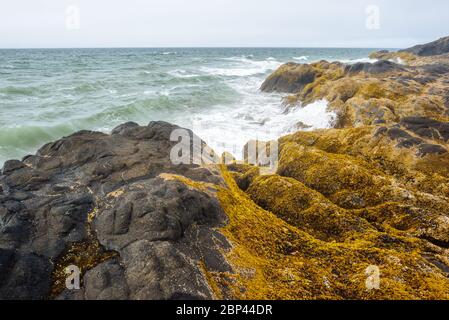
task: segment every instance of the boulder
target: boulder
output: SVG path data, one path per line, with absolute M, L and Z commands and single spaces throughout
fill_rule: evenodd
M 261 90 L 265 92 L 273 92 L 273 91 L 289 93 L 295 93 L 301 90 L 308 84 L 313 82 L 317 76 L 318 73 L 316 69 L 310 65 L 306 64 L 287 63 L 279 68 L 276 72 L 269 76 L 261 86 Z
M 444 54 L 449 53 L 449 37 L 444 37 L 437 40 L 423 45 L 419 45 L 403 50 L 400 51 L 402 52 L 406 52 L 414 54 L 418 56 L 429 56 L 440 55 Z
M 0 177 L 2 192 L 0 196 L 0 299 L 175 299 L 182 298 L 209 299 L 215 297 L 201 266 L 226 273 L 231 269 L 222 254 L 231 247 L 215 228 L 226 225 L 227 219 L 213 193 L 193 186 L 197 183 L 222 183 L 222 178 L 216 170 L 192 164 L 174 165 L 170 159 L 170 149 L 176 142 L 170 141 L 170 133 L 180 127 L 163 122 L 151 122 L 147 127 L 128 122 L 114 129 L 111 135 L 88 131 L 82 131 L 43 146 L 35 155 L 29 156 L 22 161 L 7 161 Z M 83 289 L 79 292 L 65 290 L 65 266 L 77 265 L 82 271 Z
M 413 132 L 422 137 L 434 139 L 439 139 L 445 141 L 449 141 L 449 122 L 443 122 L 428 118 L 424 117 L 406 117 L 401 120 L 401 125 Z
M 361 63 L 361 62 L 351 65 L 347 65 L 345 68 L 345 72 L 349 74 L 356 74 L 362 72 L 370 74 L 378 74 L 390 72 L 397 72 L 402 71 L 406 68 L 398 64 L 387 60 L 382 60 L 372 63 Z

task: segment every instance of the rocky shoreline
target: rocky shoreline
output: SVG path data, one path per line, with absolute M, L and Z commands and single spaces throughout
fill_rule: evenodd
M 242 163 L 173 165 L 169 153 L 175 144 L 169 137 L 179 127 L 163 122 L 151 122 L 147 127 L 128 122 L 113 130 L 111 134 L 83 131 L 44 146 L 34 155 L 6 162 L 0 174 L 0 299 L 418 299 L 449 299 L 449 56 L 448 37 L 434 43 L 398 52 L 377 52 L 372 55 L 379 62 L 348 65 L 323 61 L 311 64 L 286 63 L 266 79 L 261 90 L 288 93 L 283 103 L 289 108 L 297 108 L 325 98 L 338 116 L 334 129 L 299 132 L 279 139 L 279 163 L 276 173 L 267 173 L 264 168 Z M 81 271 L 81 290 L 67 290 L 65 267 L 76 264 Z M 369 289 L 367 283 L 372 269 L 379 270 L 379 285 Z

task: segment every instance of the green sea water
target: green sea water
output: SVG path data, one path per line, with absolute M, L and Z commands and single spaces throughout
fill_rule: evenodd
M 165 120 L 191 129 L 218 151 L 227 151 L 239 153 L 245 142 L 251 139 L 270 139 L 295 130 L 295 125 L 300 121 L 314 128 L 323 128 L 331 125 L 333 115 L 326 110 L 326 101 L 320 101 L 311 107 L 303 108 L 286 113 L 281 102 L 281 95 L 263 93 L 258 90 L 267 75 L 283 63 L 290 61 L 308 63 L 322 59 L 350 63 L 361 61 L 371 61 L 367 57 L 374 49 L 300 49 L 278 48 L 221 48 L 125 49 L 60 49 L 0 50 L 0 166 L 8 159 L 20 159 L 25 155 L 35 153 L 40 146 L 82 129 L 97 130 L 105 132 L 126 121 L 134 121 L 142 125 L 155 120 Z

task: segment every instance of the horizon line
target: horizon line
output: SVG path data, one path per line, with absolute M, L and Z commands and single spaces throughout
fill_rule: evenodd
M 97 47 L 4 47 L 0 47 L 0 50 L 59 50 L 82 49 L 380 49 L 397 50 L 401 48 L 385 47 L 360 47 L 352 46 L 348 47 L 340 46 L 305 46 L 301 47 L 289 46 L 184 46 L 128 46 L 108 46 L 102 47 Z

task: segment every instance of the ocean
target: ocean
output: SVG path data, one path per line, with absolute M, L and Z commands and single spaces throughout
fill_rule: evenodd
M 158 120 L 164 120 L 191 129 L 218 152 L 228 151 L 240 158 L 243 145 L 250 139 L 270 140 L 297 130 L 299 121 L 313 129 L 330 127 L 335 115 L 326 110 L 326 101 L 319 101 L 304 108 L 298 108 L 288 111 L 282 106 L 282 95 L 274 93 L 263 93 L 258 90 L 265 78 L 280 65 L 287 62 L 308 63 L 320 60 L 350 62 L 369 61 L 368 54 L 379 49 L 320 49 L 278 48 L 155 48 L 124 49 L 56 49 L 0 50 L 0 168 L 7 159 L 19 159 L 28 154 L 33 154 L 44 144 L 83 129 L 108 132 L 116 126 L 128 121 L 134 121 L 142 125 Z

